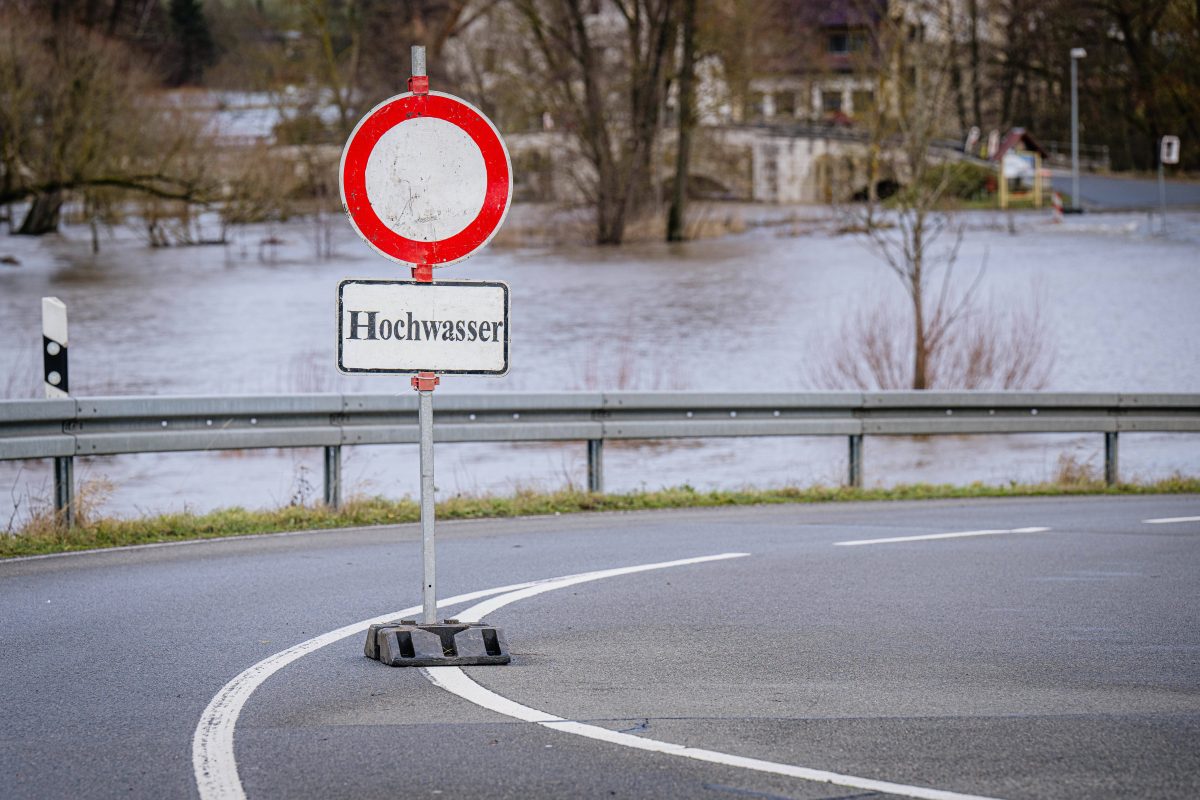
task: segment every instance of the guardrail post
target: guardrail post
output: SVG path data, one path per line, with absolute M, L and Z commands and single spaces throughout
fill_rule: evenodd
M 603 447 L 604 441 L 600 439 L 592 439 L 587 442 L 588 466 L 588 491 L 594 493 L 603 493 Z
M 336 510 L 340 507 L 341 485 L 341 446 L 324 446 L 324 505 Z
M 863 434 L 854 434 L 849 436 L 849 450 L 848 485 L 853 488 L 862 488 L 862 458 Z
M 73 456 L 68 456 L 54 457 L 54 500 L 56 513 L 61 525 L 68 529 L 74 526 Z
M 1118 474 L 1118 432 L 1105 432 L 1105 480 L 1107 485 L 1112 486 L 1117 484 L 1119 479 Z

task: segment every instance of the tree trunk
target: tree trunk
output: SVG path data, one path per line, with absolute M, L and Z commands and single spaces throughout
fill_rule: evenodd
M 668 215 L 666 239 L 672 242 L 683 241 L 686 237 L 687 180 L 690 161 L 693 131 L 695 126 L 694 100 L 695 96 L 695 50 L 696 0 L 684 0 L 682 27 L 683 48 L 679 87 L 679 115 L 676 166 L 672 200 Z
M 596 213 L 597 217 L 596 240 L 597 245 L 618 245 L 622 244 L 628 208 L 625 195 L 620 191 L 620 177 L 617 173 L 617 165 L 602 159 L 601 170 L 597 180 Z
M 982 128 L 982 101 L 980 43 L 979 36 L 979 15 L 978 0 L 970 0 L 969 4 L 970 26 L 970 57 L 973 125 L 977 126 Z
M 620 245 L 623 241 L 626 213 L 619 203 L 611 201 L 598 206 L 598 215 L 596 244 L 610 246 Z
M 950 35 L 949 46 L 949 59 L 951 88 L 955 102 L 955 106 L 960 128 L 960 134 L 968 128 L 966 100 L 962 77 L 963 71 L 959 50 L 957 34 Z M 953 15 L 952 6 L 946 5 L 949 13 L 948 28 L 952 31 L 957 31 L 958 25 Z
M 928 386 L 928 355 L 922 298 L 918 295 L 914 300 L 914 367 L 912 389 L 917 390 L 926 390 Z
M 18 235 L 25 235 L 38 236 L 57 231 L 63 199 L 61 191 L 55 191 L 36 195 L 17 232 Z
M 929 243 L 924 210 L 917 208 L 911 231 L 908 246 L 912 255 L 909 267 L 909 289 L 913 303 L 914 315 L 914 364 L 912 389 L 917 390 L 925 390 L 929 388 L 928 361 L 929 348 L 924 308 L 925 286 L 923 273 L 925 249 Z

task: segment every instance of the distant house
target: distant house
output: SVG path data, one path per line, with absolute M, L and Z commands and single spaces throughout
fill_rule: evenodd
M 781 32 L 782 45 L 762 60 L 759 72 L 750 82 L 750 91 L 742 118 L 744 122 L 787 123 L 791 122 L 847 124 L 875 102 L 874 81 L 867 77 L 864 68 L 870 58 L 874 30 L 885 12 L 886 0 L 788 0 L 781 5 L 772 29 Z
M 1000 208 L 1007 208 L 1010 200 L 1019 197 L 1029 197 L 1037 208 L 1041 206 L 1046 183 L 1042 164 L 1048 153 L 1024 128 L 1012 128 L 1000 141 L 994 152 L 989 155 L 989 160 L 1000 165 L 1002 178 L 999 188 Z
M 1004 177 L 1020 186 L 1033 186 L 1037 180 L 1042 161 L 1047 157 L 1048 153 L 1024 128 L 1017 127 L 1012 129 L 1001 139 L 996 151 L 989 156 L 989 160 L 1002 164 Z
M 998 161 L 1012 150 L 1035 153 L 1044 159 L 1048 156 L 1047 152 L 1024 127 L 1014 127 L 1001 139 L 996 151 L 989 156 L 991 161 Z

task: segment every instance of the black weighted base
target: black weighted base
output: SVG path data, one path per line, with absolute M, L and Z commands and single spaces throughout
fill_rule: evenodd
M 364 647 L 364 655 L 390 666 L 458 666 L 504 664 L 509 663 L 511 659 L 502 630 L 483 623 L 461 623 L 451 619 L 428 625 L 418 624 L 413 620 L 403 620 L 370 625 Z

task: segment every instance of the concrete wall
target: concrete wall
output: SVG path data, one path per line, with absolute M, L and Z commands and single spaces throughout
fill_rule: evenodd
M 697 184 L 715 196 L 768 203 L 823 203 L 844 201 L 866 186 L 865 169 L 866 148 L 862 142 L 830 133 L 786 131 L 774 128 L 745 126 L 705 127 L 699 128 L 691 172 Z M 576 203 L 586 200 L 581 185 L 586 183 L 590 169 L 568 134 L 557 131 L 505 135 L 514 164 L 517 200 Z M 666 186 L 673 177 L 674 153 L 674 131 L 666 131 L 659 145 L 659 157 L 655 159 L 659 185 Z

